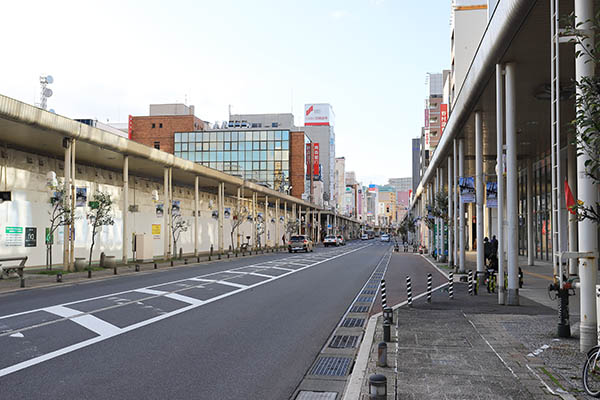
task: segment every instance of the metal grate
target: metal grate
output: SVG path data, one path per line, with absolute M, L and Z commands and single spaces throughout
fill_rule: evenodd
M 356 327 L 363 327 L 364 323 L 364 319 L 360 318 L 347 318 L 343 321 L 342 326 L 345 327 L 351 328 Z
M 364 290 L 362 293 L 362 294 L 367 295 L 375 295 L 376 291 L 377 290 Z
M 336 337 L 335 335 L 329 345 L 330 348 L 355 348 L 358 340 L 358 336 L 342 335 L 337 335 Z
M 345 357 L 320 357 L 317 361 L 309 373 L 309 375 L 328 376 L 347 376 L 350 365 L 352 359 Z
M 365 305 L 357 305 L 353 306 L 350 312 L 355 313 L 364 313 L 368 312 L 369 306 Z
M 365 287 L 365 288 L 370 289 L 376 289 L 378 286 L 378 284 L 370 284 L 366 286 Z
M 296 398 L 296 400 L 336 400 L 338 392 L 325 392 L 305 391 L 301 391 Z
M 372 302 L 373 298 L 373 296 L 361 296 L 355 301 L 359 302 L 363 302 L 368 303 Z

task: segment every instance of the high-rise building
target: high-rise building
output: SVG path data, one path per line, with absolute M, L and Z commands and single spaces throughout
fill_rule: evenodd
M 407 191 L 411 189 L 412 185 L 412 177 L 407 177 L 403 178 L 389 178 L 388 181 L 388 185 L 386 186 L 390 186 L 392 187 L 397 191 Z
M 417 188 L 421 179 L 421 138 L 413 138 L 412 141 L 412 193 L 416 193 Z
M 335 157 L 334 180 L 335 185 L 334 194 L 334 200 L 336 205 L 336 209 L 338 212 L 343 214 L 346 211 L 344 206 L 345 200 L 346 187 L 345 180 L 345 157 Z

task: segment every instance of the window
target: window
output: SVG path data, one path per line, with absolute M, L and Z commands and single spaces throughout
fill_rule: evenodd
M 154 148 L 160 150 L 160 143 L 159 141 L 155 141 L 154 144 Z
M 159 123 L 159 128 L 163 128 L 163 124 L 161 123 Z
M 152 128 L 153 130 L 156 126 L 156 124 L 154 123 L 152 123 Z
M 176 142 L 180 142 L 181 140 L 181 133 L 175 133 L 174 137 L 174 141 Z

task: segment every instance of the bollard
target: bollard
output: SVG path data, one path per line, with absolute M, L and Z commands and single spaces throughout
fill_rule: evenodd
M 88 268 L 88 278 L 91 278 L 92 276 L 92 272 L 91 268 L 92 267 Z
M 377 366 L 380 367 L 387 367 L 387 344 L 384 342 L 380 342 L 378 345 L 378 353 Z
M 172 258 L 171 258 L 170 262 L 170 266 L 174 266 L 174 262 Z
M 387 400 L 387 379 L 384 375 L 378 374 L 373 375 L 369 376 L 369 400 Z
M 388 320 L 393 326 L 393 311 L 391 307 L 385 307 L 383 310 L 383 316 L 384 320 Z
M 432 275 L 433 274 L 429 273 L 427 275 L 427 302 L 430 303 L 431 303 L 432 295 Z
M 187 265 L 188 263 L 188 259 L 186 258 L 184 258 L 184 265 Z
M 113 269 L 113 274 L 116 275 L 117 275 L 117 269 L 116 265 Z
M 227 255 L 228 260 L 230 258 L 230 254 L 232 250 L 231 245 L 229 245 L 229 249 Z
M 100 259 L 100 267 L 104 268 L 105 266 L 105 253 L 103 252 L 101 252 Z
M 386 307 L 387 309 L 387 301 L 386 292 L 385 279 L 382 279 L 381 282 L 381 293 L 382 309 L 383 311 Z
M 407 293 L 407 303 L 409 307 L 412 307 L 412 288 L 410 275 L 406 277 Z
M 182 259 L 183 257 L 183 248 L 180 248 L 179 251 L 179 259 Z
M 56 275 L 56 279 L 57 283 L 61 283 L 62 281 L 63 276 L 61 272 L 58 272 Z
M 472 270 L 469 270 L 468 273 L 468 293 L 469 295 L 473 295 L 473 274 Z
M 135 272 L 140 272 L 140 266 L 139 264 L 135 264 Z
M 390 321 L 385 320 L 383 324 L 383 332 L 384 342 L 391 342 L 391 326 L 389 322 Z
M 453 296 L 453 283 L 454 279 L 453 275 L 453 271 L 449 271 L 448 280 L 448 290 L 449 298 L 451 299 L 455 298 Z
M 569 289 L 564 288 L 558 290 L 558 313 L 559 317 L 558 332 L 558 337 L 565 338 L 571 337 L 570 325 L 569 318 Z
M 209 261 L 213 260 L 212 259 L 213 252 L 214 248 L 213 249 L 213 244 L 211 244 L 210 249 L 208 260 Z
M 154 269 L 157 269 L 157 263 L 154 263 Z

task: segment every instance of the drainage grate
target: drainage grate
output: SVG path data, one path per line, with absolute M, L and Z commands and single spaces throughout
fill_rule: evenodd
M 370 289 L 376 289 L 378 286 L 378 284 L 371 284 L 366 286 L 365 287 L 365 288 Z
M 330 348 L 355 348 L 358 340 L 358 336 L 342 335 L 337 335 L 339 336 L 334 336 L 332 340 L 329 345 Z
M 357 299 L 356 302 L 361 302 L 368 303 L 372 302 L 373 298 L 373 296 L 362 296 Z
M 355 313 L 364 313 L 368 312 L 369 306 L 365 305 L 357 305 L 353 306 L 350 312 Z
M 309 373 L 309 375 L 330 376 L 346 376 L 348 372 L 350 365 L 352 359 L 345 357 L 320 357 L 317 361 Z
M 374 295 L 376 292 L 376 290 L 365 290 L 361 293 L 363 294 L 368 295 Z
M 343 321 L 342 326 L 345 327 L 351 328 L 356 327 L 363 327 L 364 323 L 364 319 L 358 318 L 347 318 Z
M 337 396 L 337 392 L 323 392 L 305 391 L 301 391 L 296 398 L 296 400 L 336 400 Z

